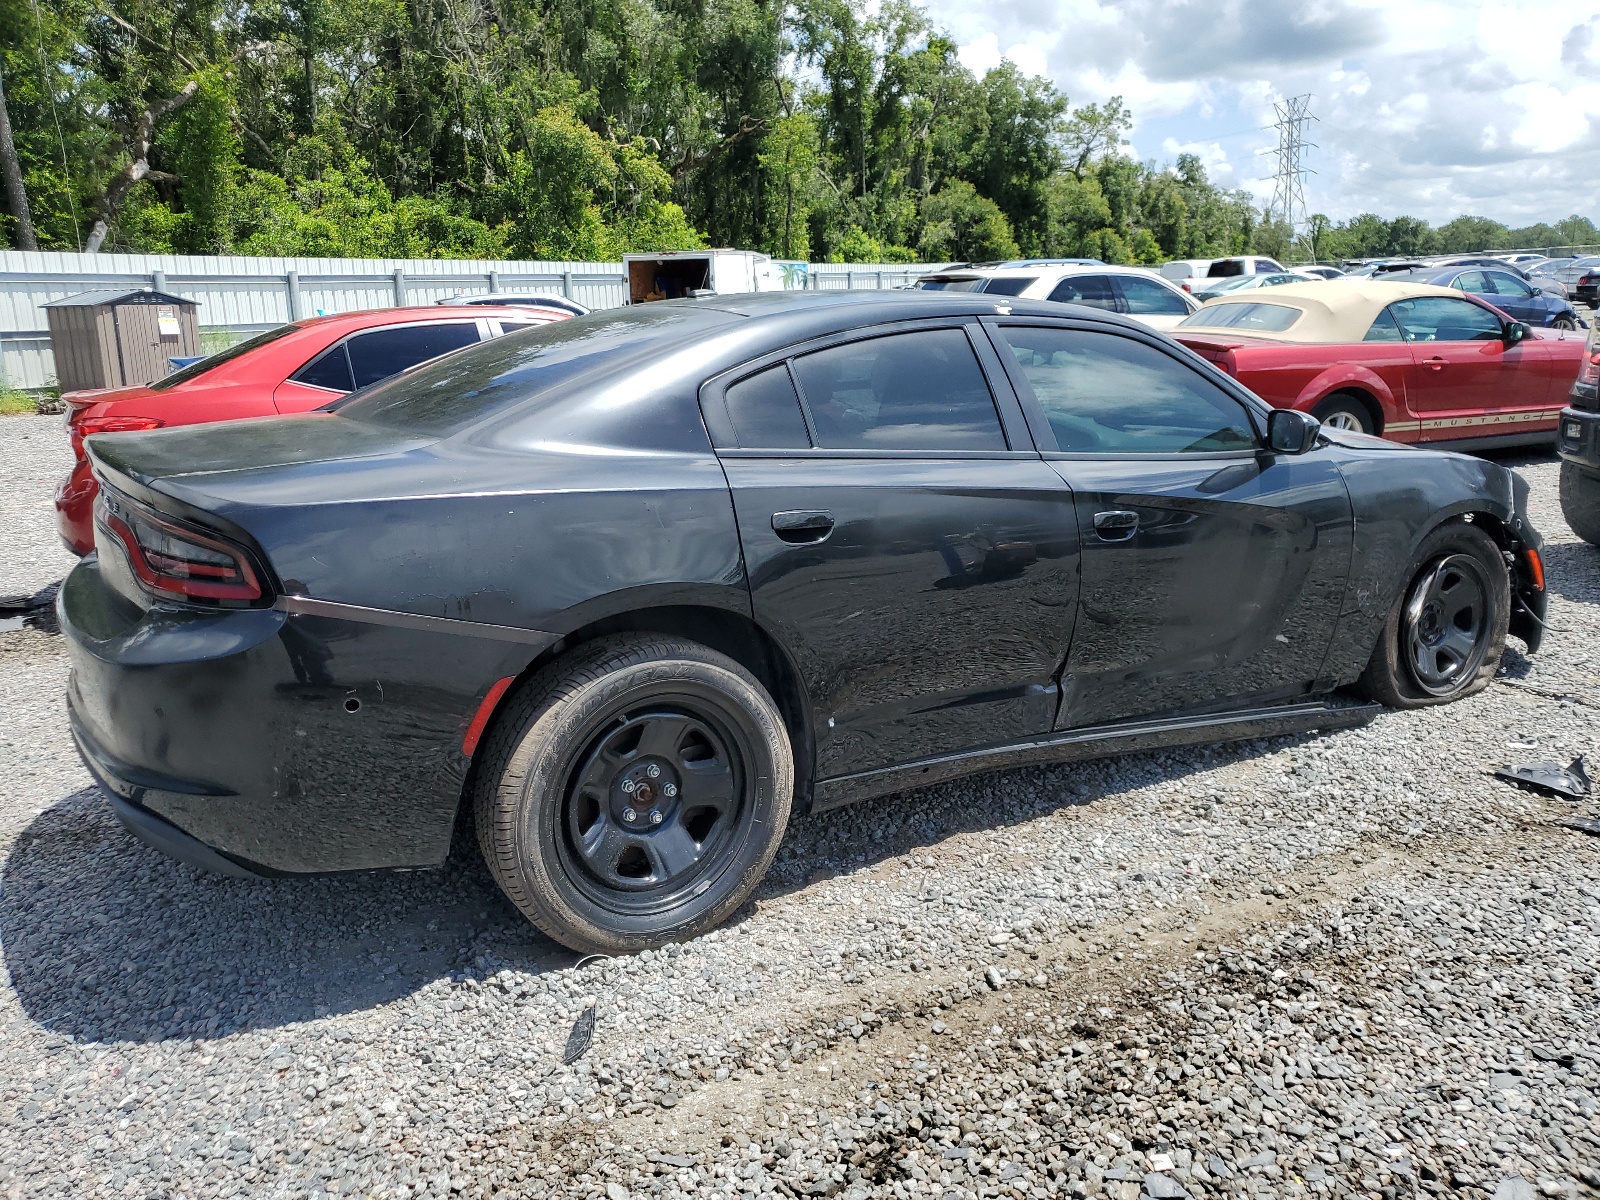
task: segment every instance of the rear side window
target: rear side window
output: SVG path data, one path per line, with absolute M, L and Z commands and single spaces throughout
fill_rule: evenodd
M 1482 294 L 1490 293 L 1492 289 L 1482 271 L 1468 271 L 1459 275 L 1452 285 L 1458 290 Z
M 1072 303 L 1114 312 L 1119 310 L 1118 296 L 1110 277 L 1102 275 L 1073 275 L 1062 279 L 1051 292 L 1048 299 L 1055 302 Z
M 993 277 L 988 280 L 982 290 L 986 294 L 993 294 L 1017 297 L 1036 281 L 1037 277 Z
M 1127 310 L 1130 314 L 1143 315 L 1187 315 L 1190 310 L 1183 298 L 1172 289 L 1154 281 L 1133 276 L 1119 276 L 1117 280 L 1127 305 Z
M 1398 343 L 1406 340 L 1403 332 L 1398 324 L 1390 306 L 1379 313 L 1363 339 L 1364 342 Z
M 465 322 L 439 322 L 421 325 L 382 328 L 355 335 L 348 340 L 350 364 L 356 388 L 368 386 L 428 360 L 479 341 L 478 329 L 475 321 Z
M 724 394 L 724 402 L 740 445 L 746 448 L 778 449 L 809 448 L 811 443 L 787 364 L 780 363 L 728 386 Z
M 1094 332 L 1053 328 L 1004 326 L 1001 331 L 1039 403 L 1062 451 L 1086 453 L 1211 453 L 1252 450 L 1260 443 L 1245 407 L 1188 366 L 1153 347 L 1130 338 Z
M 1008 448 L 990 390 L 965 332 L 954 328 L 909 332 L 853 342 L 804 355 L 792 362 L 819 444 L 823 448 L 919 451 L 996 451 Z
M 344 393 L 354 390 L 353 381 L 345 342 L 340 342 L 303 367 L 290 378 L 294 382 Z
M 257 334 L 228 348 L 208 356 L 148 385 L 153 391 L 164 391 L 198 377 L 220 366 L 300 329 L 299 324 L 287 324 Z
M 1222 278 L 1238 276 L 1246 273 L 1244 264 L 1237 260 L 1221 260 L 1211 265 L 1207 272 L 1207 278 Z

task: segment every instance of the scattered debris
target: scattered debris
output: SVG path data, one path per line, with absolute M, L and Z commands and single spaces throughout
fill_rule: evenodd
M 583 1056 L 591 1046 L 596 1023 L 596 1006 L 592 1002 L 577 1018 L 566 1042 L 562 1060 L 564 1065 L 570 1065 Z
M 1573 799 L 1583 799 L 1590 794 L 1590 779 L 1584 767 L 1583 756 L 1579 755 L 1565 769 L 1552 761 L 1503 767 L 1494 771 L 1495 776 L 1519 785 Z
M 1579 816 L 1571 816 L 1561 820 L 1558 824 L 1564 827 L 1593 836 L 1600 836 L 1600 818 Z

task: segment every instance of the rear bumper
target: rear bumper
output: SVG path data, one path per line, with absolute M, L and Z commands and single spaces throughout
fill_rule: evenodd
M 215 869 L 269 875 L 437 865 L 446 857 L 469 760 L 460 751 L 462 735 L 492 681 L 519 673 L 539 647 L 267 609 L 214 611 L 158 606 L 139 612 L 107 584 L 93 554 L 69 573 L 56 604 L 71 663 L 67 707 L 81 754 L 134 833 L 176 857 Z
M 58 489 L 55 496 L 58 532 L 67 548 L 80 557 L 94 550 L 93 507 L 98 488 L 91 466 L 86 460 L 79 460 Z

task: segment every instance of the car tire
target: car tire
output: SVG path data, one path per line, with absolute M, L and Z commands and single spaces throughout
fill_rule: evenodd
M 765 874 L 786 828 L 792 802 L 794 766 L 788 734 L 778 707 L 760 683 L 733 659 L 696 643 L 674 637 L 633 635 L 607 638 L 581 646 L 529 679 L 496 722 L 474 782 L 474 801 L 479 843 L 490 872 L 513 904 L 545 934 L 580 953 L 629 954 L 708 932 L 737 910 Z
M 1562 462 L 1560 473 L 1560 501 L 1563 514 L 1568 524 L 1579 538 L 1592 545 L 1600 546 L 1600 478 L 1586 472 L 1572 463 Z
M 1363 402 L 1347 393 L 1336 393 L 1322 400 L 1312 411 L 1312 415 L 1328 427 L 1371 435 L 1376 432 L 1370 411 Z
M 1557 330 L 1574 330 L 1578 327 L 1576 321 L 1573 317 L 1563 314 L 1555 318 L 1552 322 L 1551 327 Z
M 1503 654 L 1508 631 L 1511 598 L 1509 574 L 1496 542 L 1472 524 L 1455 520 L 1435 530 L 1424 539 L 1385 622 L 1373 655 L 1358 684 L 1367 698 L 1394 708 L 1407 709 L 1451 702 L 1484 689 L 1494 677 Z

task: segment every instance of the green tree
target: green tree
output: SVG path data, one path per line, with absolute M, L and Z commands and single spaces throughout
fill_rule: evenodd
M 992 200 L 980 195 L 970 182 L 952 179 L 925 201 L 922 207 L 923 224 L 917 248 L 925 261 L 991 261 L 1017 257 L 1020 252 L 1006 217 Z

